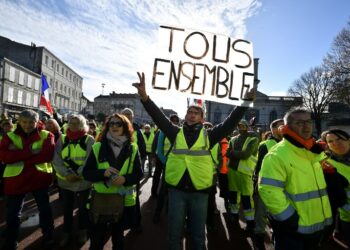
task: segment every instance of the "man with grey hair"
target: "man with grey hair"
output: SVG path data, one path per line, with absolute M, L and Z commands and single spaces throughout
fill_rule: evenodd
M 265 156 L 259 176 L 259 194 L 269 212 L 269 218 L 274 231 L 275 239 L 275 250 L 316 249 L 322 238 L 326 228 L 332 224 L 332 215 L 331 208 L 326 188 L 326 184 L 321 164 L 322 158 L 320 153 L 324 150 L 312 139 L 313 124 L 310 111 L 303 108 L 298 107 L 292 109 L 285 114 L 284 121 L 286 125 L 279 127 L 283 135 L 282 141 L 275 145 Z
M 53 242 L 53 231 L 54 227 L 52 213 L 49 201 L 48 189 L 52 181 L 52 168 L 50 163 L 52 159 L 55 145 L 53 134 L 45 130 L 38 126 L 39 116 L 34 110 L 25 110 L 20 113 L 16 130 L 5 133 L 0 146 L 0 158 L 6 165 L 4 172 L 4 192 L 7 196 L 6 219 L 5 244 L 4 249 L 15 249 L 17 245 L 17 239 L 19 231 L 21 212 L 26 194 L 32 193 L 38 206 L 40 225 L 42 229 L 43 237 L 43 248 L 48 249 L 52 248 Z

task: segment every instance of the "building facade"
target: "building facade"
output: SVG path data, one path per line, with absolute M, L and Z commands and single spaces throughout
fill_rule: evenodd
M 134 114 L 134 121 L 139 124 L 146 123 L 152 123 L 152 119 L 148 114 L 141 103 L 138 94 L 120 94 L 113 92 L 108 95 L 100 95 L 94 98 L 94 105 L 93 109 L 94 111 L 94 115 L 98 118 L 100 113 L 107 116 L 115 113 L 119 113 L 125 108 L 129 108 L 133 110 Z
M 93 106 L 93 102 L 92 102 L 87 98 L 83 95 L 82 94 L 81 103 L 81 109 L 82 107 L 81 114 L 82 114 L 87 117 L 87 116 L 95 114 L 94 113 Z
M 268 96 L 258 91 L 255 102 L 254 103 L 254 107 L 247 110 L 245 114 L 244 119 L 249 120 L 255 117 L 255 122 L 257 127 L 260 127 L 263 131 L 269 130 L 269 126 L 272 121 L 279 118 L 283 118 L 284 114 L 293 106 L 298 106 L 302 105 L 302 97 L 276 96 Z M 223 121 L 229 114 L 232 110 L 234 106 L 226 104 L 208 101 L 206 100 L 207 120 L 214 124 L 217 124 Z
M 49 95 L 51 106 L 60 113 L 81 112 L 81 101 L 83 81 L 82 77 L 46 48 L 44 47 L 37 47 L 33 42 L 30 46 L 12 41 L 10 39 L 0 36 L 0 55 L 34 72 L 39 75 L 44 74 L 49 85 Z
M 10 117 L 14 117 L 24 109 L 31 109 L 37 111 L 39 110 L 40 95 L 41 85 L 41 76 L 14 62 L 6 58 L 2 58 L 0 61 L 0 92 L 0 101 L 1 113 L 9 115 Z

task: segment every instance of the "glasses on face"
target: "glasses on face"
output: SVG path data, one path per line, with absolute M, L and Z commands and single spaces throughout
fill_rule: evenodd
M 311 126 L 313 124 L 313 120 L 309 119 L 311 120 L 298 120 L 294 121 L 294 124 L 300 127 L 303 126 Z
M 199 111 L 189 110 L 188 109 L 187 114 L 192 115 L 190 114 L 199 115 L 202 113 Z
M 114 126 L 118 127 L 122 127 L 123 125 L 124 124 L 120 121 L 110 121 L 109 124 L 110 127 Z

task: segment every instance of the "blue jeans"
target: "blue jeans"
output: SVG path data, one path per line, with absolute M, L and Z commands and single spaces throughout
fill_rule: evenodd
M 6 229 L 5 234 L 7 244 L 12 244 L 17 240 L 19 232 L 21 213 L 24 204 L 25 194 L 21 195 L 8 195 L 7 199 L 6 214 Z M 33 195 L 39 210 L 39 221 L 44 237 L 48 237 L 52 236 L 54 225 L 52 213 L 50 205 L 48 192 L 48 188 L 38 190 L 34 191 L 33 190 L 32 195 Z
M 169 188 L 168 223 L 168 249 L 173 250 L 178 250 L 182 249 L 182 240 L 185 223 L 186 216 L 188 216 L 188 220 L 190 225 L 190 234 L 192 246 L 192 249 L 197 250 L 201 250 L 205 249 L 205 226 L 207 215 L 208 202 L 208 198 L 209 194 L 200 192 L 184 192 L 180 190 L 173 188 Z

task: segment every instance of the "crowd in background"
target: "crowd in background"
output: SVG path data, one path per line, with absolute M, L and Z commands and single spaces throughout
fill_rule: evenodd
M 120 113 L 110 114 L 102 124 L 81 115 L 70 115 L 66 123 L 54 118 L 40 120 L 38 114 L 30 109 L 22 111 L 15 121 L 3 115 L 1 121 L 1 142 L 0 146 L 1 172 L 1 197 L 6 199 L 6 228 L 2 235 L 6 241 L 2 249 L 16 249 L 20 223 L 20 216 L 26 194 L 31 193 L 37 203 L 43 238 L 43 248 L 49 249 L 56 244 L 65 248 L 73 239 L 82 245 L 90 238 L 90 249 L 103 249 L 105 236 L 108 230 L 112 232 L 113 249 L 124 249 L 123 232 L 128 229 L 143 232 L 139 196 L 140 182 L 143 177 L 152 177 L 151 195 L 156 201 L 152 222 L 158 225 L 166 208 L 168 216 L 168 249 L 181 249 L 180 242 L 186 227 L 189 231 L 192 239 L 193 249 L 205 249 L 205 232 L 215 232 L 217 228 L 214 218 L 218 210 L 215 201 L 217 190 L 224 201 L 226 211 L 230 216 L 230 223 L 237 224 L 242 217 L 246 224 L 245 231 L 253 237 L 255 249 L 265 249 L 266 226 L 272 229 L 276 249 L 317 249 L 324 241 L 334 237 L 349 246 L 350 236 L 350 136 L 346 131 L 338 129 L 325 130 L 319 138 L 313 138 L 311 112 L 302 108 L 295 108 L 270 124 L 270 130 L 263 133 L 243 118 L 245 108 L 235 109 L 222 124 L 205 123 L 203 107 L 191 104 L 183 120 L 175 114 L 167 118 L 148 97 L 139 92 L 143 104 L 156 125 L 144 124 L 140 126 L 133 121 L 133 110 L 126 108 Z M 58 189 L 63 207 L 64 225 L 60 242 L 53 241 L 54 227 L 48 192 L 53 186 Z M 78 228 L 73 228 L 73 213 L 75 201 L 78 208 Z

